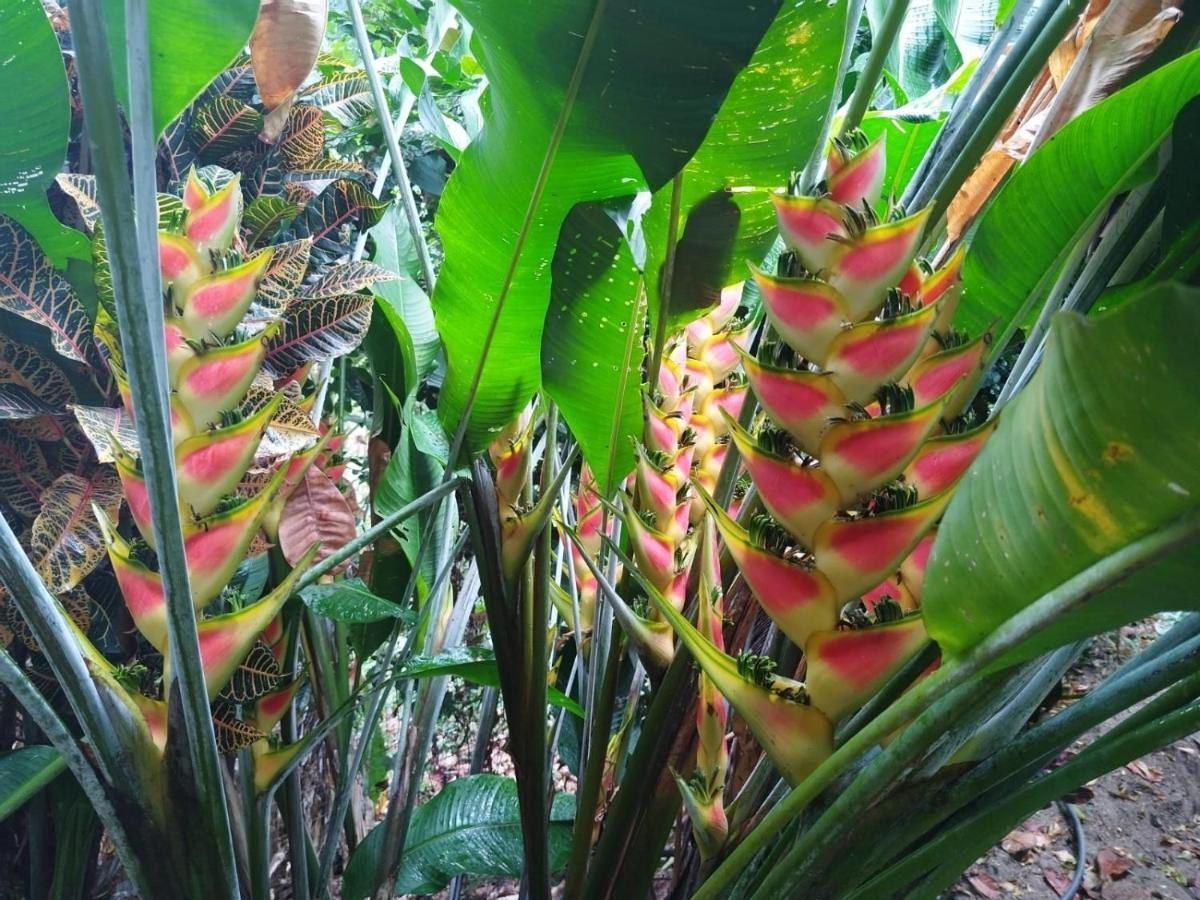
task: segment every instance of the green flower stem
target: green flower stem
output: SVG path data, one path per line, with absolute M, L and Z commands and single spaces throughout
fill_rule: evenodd
M 0 649 L 0 681 L 19 703 L 24 711 L 58 751 L 85 794 L 104 827 L 126 872 L 138 894 L 144 897 L 153 896 L 142 868 L 142 861 L 134 850 L 128 834 L 95 770 L 66 726 L 26 674 L 5 650 Z
M 1098 591 L 1195 539 L 1200 532 L 1200 513 L 1193 513 L 1133 542 L 1076 574 L 1006 621 L 983 641 L 957 658 L 945 660 L 942 666 L 853 736 L 782 800 L 726 859 L 694 896 L 696 900 L 714 898 L 775 836 L 780 828 L 796 816 L 856 760 L 888 735 L 919 716 L 935 702 L 982 671 L 1049 623 L 1085 602 Z
M 116 101 L 101 0 L 83 0 L 71 5 L 86 129 L 96 166 L 97 190 L 109 255 L 117 315 L 128 374 L 155 539 L 166 600 L 168 635 L 175 681 L 168 689 L 169 702 L 180 704 L 185 734 L 174 734 L 175 742 L 184 738 L 196 808 L 197 833 L 204 835 L 214 861 L 199 881 L 227 896 L 237 896 L 238 880 L 223 781 L 200 656 L 178 508 L 163 329 L 163 302 L 158 263 L 155 173 L 155 136 L 152 129 L 147 11 L 145 0 L 125 0 L 130 107 L 127 111 L 133 148 L 135 177 L 132 185 L 126 168 L 125 141 Z
M 657 386 L 670 314 L 670 307 L 678 240 L 678 234 L 683 175 L 682 169 L 673 176 L 670 195 L 665 259 L 662 272 L 662 285 L 655 324 L 655 331 L 651 357 L 646 373 L 652 389 Z
M 859 126 L 870 104 L 881 76 L 886 58 L 894 43 L 905 18 L 909 5 L 909 0 L 891 0 L 877 34 L 872 35 L 872 46 L 865 66 L 860 73 L 850 102 L 841 127 L 841 135 L 845 136 Z
M 798 186 L 801 193 L 807 194 L 812 192 L 822 173 L 825 157 L 825 148 L 832 125 L 833 119 L 841 100 L 845 78 L 850 69 L 850 60 L 856 40 L 858 25 L 863 15 L 866 0 L 848 0 L 844 39 L 835 86 L 831 94 L 827 111 L 823 118 L 819 138 L 813 147 L 811 154 L 802 171 Z

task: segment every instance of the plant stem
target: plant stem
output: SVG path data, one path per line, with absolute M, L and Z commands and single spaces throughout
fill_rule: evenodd
M 655 325 L 655 334 L 650 363 L 646 371 L 647 380 L 653 386 L 658 384 L 659 375 L 670 312 L 670 308 L 677 248 L 683 174 L 682 169 L 673 176 L 669 205 L 669 212 L 666 253 L 661 277 L 662 281 L 659 293 L 659 303 Z
M 776 835 L 781 827 L 799 814 L 855 760 L 889 734 L 915 718 L 950 691 L 986 669 L 1033 634 L 1106 587 L 1193 540 L 1200 532 L 1200 513 L 1192 513 L 1133 542 L 1077 573 L 1007 620 L 980 643 L 955 658 L 951 658 L 841 746 L 778 804 L 729 856 L 695 894 L 695 900 L 714 898 Z
M 905 18 L 909 5 L 909 0 L 891 0 L 877 34 L 873 35 L 872 46 L 865 66 L 859 75 L 852 97 L 843 121 L 840 134 L 844 136 L 859 126 L 870 104 L 881 76 L 886 58 L 894 43 Z
M 413 191 L 390 112 L 388 101 L 379 74 L 363 18 L 359 0 L 347 0 L 353 28 L 390 159 L 392 170 L 401 194 L 402 206 L 419 262 L 427 291 L 432 292 L 436 278 L 432 262 L 426 242 Z

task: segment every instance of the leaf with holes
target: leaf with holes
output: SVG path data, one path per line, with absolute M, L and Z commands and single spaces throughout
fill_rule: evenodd
M 304 105 L 294 107 L 290 113 L 279 149 L 284 162 L 288 169 L 297 169 L 318 159 L 324 151 L 325 142 L 324 121 L 322 112 L 317 106 Z
M 345 246 L 355 229 L 361 231 L 369 229 L 379 221 L 389 203 L 374 196 L 360 181 L 342 177 L 330 184 L 306 206 L 293 229 L 297 237 L 311 237 L 314 247 L 336 255 L 346 252 Z
M 120 480 L 112 466 L 99 466 L 86 477 L 71 473 L 60 475 L 41 497 L 41 509 L 31 528 L 30 555 L 38 572 L 53 593 L 66 591 L 74 587 L 99 564 L 106 554 L 105 542 L 99 525 L 92 511 L 93 502 L 105 511 L 112 520 L 116 520 L 123 498 Z
M 59 173 L 54 180 L 60 190 L 72 200 L 87 231 L 91 232 L 100 216 L 100 209 L 96 194 L 96 183 L 95 176 L 72 173 Z
M 55 349 L 68 358 L 88 364 L 96 358 L 91 343 L 91 322 L 68 280 L 53 267 L 31 236 L 11 219 L 0 216 L 0 307 L 48 329 Z
M 248 703 L 277 689 L 282 681 L 282 671 L 278 661 L 267 643 L 259 639 L 251 648 L 249 653 L 235 671 L 229 683 L 222 693 L 237 703 Z
M 364 260 L 357 260 L 334 266 L 325 270 L 316 281 L 304 287 L 300 294 L 306 298 L 324 298 L 353 293 L 382 282 L 396 280 L 398 275 L 372 262 Z
M 274 245 L 269 250 L 272 257 L 259 284 L 255 302 L 258 312 L 279 313 L 289 304 L 296 293 L 307 271 L 311 250 L 311 243 L 307 238 Z
M 276 232 L 300 212 L 300 207 L 278 196 L 258 196 L 247 205 L 244 211 L 242 221 L 243 237 L 249 247 L 254 248 L 270 241 Z
M 9 427 L 0 427 L 0 503 L 5 504 L 24 518 L 33 519 L 41 510 L 40 496 L 53 482 L 54 478 L 39 444 L 31 438 Z
M 323 79 L 303 89 L 300 94 L 305 100 L 317 106 L 345 127 L 356 125 L 373 113 L 373 105 L 368 81 L 362 73 L 342 72 Z
M 190 136 L 198 156 L 203 159 L 219 159 L 255 140 L 262 126 L 262 114 L 251 106 L 227 96 L 219 96 L 201 106 L 194 111 L 190 128 Z
M 94 448 L 99 463 L 115 463 L 109 433 L 115 434 L 125 450 L 135 456 L 139 454 L 138 434 L 131 416 L 124 407 L 96 407 L 76 404 L 71 409 L 80 428 Z
M 25 419 L 65 413 L 69 404 L 75 402 L 75 392 L 67 375 L 50 359 L 24 344 L 15 342 L 0 334 L 0 419 Z
M 289 497 L 281 516 L 278 530 L 280 548 L 286 560 L 293 566 L 314 543 L 320 544 L 315 560 L 323 560 L 356 537 L 356 524 L 354 514 L 346 499 L 325 473 L 316 466 L 310 466 L 303 480 Z M 349 562 L 342 564 L 336 571 L 344 570 Z
M 335 358 L 353 350 L 359 345 L 369 326 L 374 298 L 363 294 L 347 294 L 328 298 L 304 298 L 290 305 L 284 312 L 280 332 L 267 341 L 266 368 L 277 377 L 292 372 L 311 361 Z

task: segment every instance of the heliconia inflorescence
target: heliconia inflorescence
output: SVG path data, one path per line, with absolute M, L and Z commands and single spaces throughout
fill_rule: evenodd
M 160 264 L 165 293 L 165 332 L 179 506 L 187 570 L 197 622 L 202 666 L 210 701 L 229 691 L 250 717 L 230 723 L 241 741 L 265 759 L 273 752 L 265 738 L 286 710 L 298 684 L 243 685 L 235 675 L 250 651 L 270 653 L 278 664 L 284 648 L 278 614 L 317 550 L 312 547 L 283 581 L 263 598 L 244 606 L 237 599 L 218 615 L 202 614 L 222 594 L 261 530 L 274 537 L 284 502 L 303 479 L 308 467 L 329 453 L 332 435 L 293 455 L 258 461 L 257 477 L 247 477 L 282 398 L 272 390 L 250 391 L 261 375 L 266 341 L 278 327 L 276 322 L 252 322 L 246 317 L 271 258 L 271 248 L 245 256 L 235 241 L 241 217 L 241 189 L 236 177 L 214 191 L 191 171 L 184 190 L 185 214 L 176 228 L 159 233 Z M 95 507 L 116 577 L 135 627 L 163 657 L 164 685 L 170 681 L 171 656 L 163 584 L 155 565 L 149 501 L 138 457 L 112 434 L 112 452 L 139 540 L 127 540 L 101 509 Z M 130 691 L 131 704 L 140 710 L 160 752 L 165 740 L 165 703 Z M 109 359 L 126 409 L 133 412 L 119 358 Z
M 770 331 L 756 355 L 746 351 L 744 330 L 729 326 L 741 288 L 728 289 L 718 307 L 669 343 L 657 391 L 647 399 L 646 436 L 625 518 L 638 575 L 658 614 L 669 622 L 701 667 L 696 770 L 691 778 L 677 778 L 702 854 L 712 853 L 723 842 L 724 711 L 716 692 L 728 699 L 782 775 L 794 784 L 832 753 L 834 726 L 874 694 L 927 640 L 919 609 L 924 570 L 937 524 L 957 481 L 980 451 L 995 423 L 974 424 L 963 412 L 981 379 L 990 335 L 968 339 L 951 326 L 960 291 L 961 247 L 936 272 L 915 258 L 928 212 L 881 222 L 875 217 L 884 171 L 884 144 L 856 138 L 831 144 L 825 190 L 818 196 L 774 195 L 778 225 L 787 247 L 775 274 L 752 269 Z M 725 653 L 720 628 L 721 578 L 707 534 L 716 533 L 744 582 L 780 631 L 802 650 L 803 683 L 776 672 L 770 658 Z M 729 444 L 735 447 L 746 495 L 721 508 L 713 491 Z M 701 558 L 695 627 L 682 615 L 695 543 Z M 738 421 L 746 384 L 759 408 L 745 427 Z

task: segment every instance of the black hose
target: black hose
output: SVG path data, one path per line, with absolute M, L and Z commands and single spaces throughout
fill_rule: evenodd
M 1073 805 L 1064 801 L 1058 801 L 1057 805 L 1063 817 L 1067 820 L 1071 827 L 1074 853 L 1076 861 L 1074 875 L 1066 890 L 1059 896 L 1059 900 L 1073 900 L 1082 886 L 1086 870 L 1086 840 L 1081 822 Z

